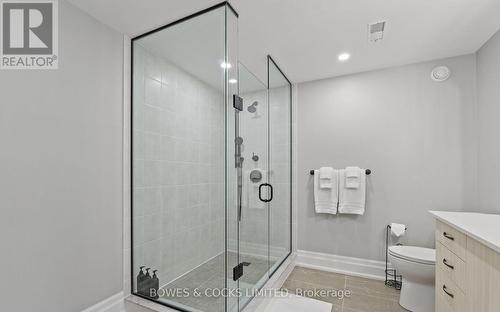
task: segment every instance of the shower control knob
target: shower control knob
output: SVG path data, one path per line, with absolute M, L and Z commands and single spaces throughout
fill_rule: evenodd
M 262 179 L 262 174 L 260 170 L 256 169 L 255 169 L 250 172 L 250 180 L 254 183 L 260 182 Z

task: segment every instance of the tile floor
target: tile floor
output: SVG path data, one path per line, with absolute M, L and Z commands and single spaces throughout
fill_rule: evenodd
M 333 304 L 332 312 L 392 312 L 407 311 L 399 305 L 399 291 L 384 285 L 384 282 L 334 273 L 304 268 L 296 266 L 282 287 L 292 293 L 297 293 L 302 292 L 302 295 L 323 301 L 329 302 Z M 343 298 L 331 296 L 318 296 L 317 294 L 304 292 L 304 290 L 311 291 L 315 289 L 334 290 L 349 290 L 351 293 L 349 297 L 346 296 Z
M 164 286 L 163 289 L 190 289 L 192 290 L 196 288 L 204 295 L 205 289 L 223 289 L 225 285 L 224 281 L 225 277 L 224 272 L 224 254 L 221 254 L 188 273 Z M 224 297 L 194 296 L 182 296 L 168 295 L 161 298 L 171 301 L 199 310 L 206 312 L 217 312 L 224 311 Z M 241 262 L 250 262 L 249 266 L 244 267 L 244 274 L 240 279 L 240 287 L 252 287 L 265 275 L 268 270 L 268 263 L 267 259 L 245 255 L 241 255 Z M 235 253 L 228 253 L 228 263 L 237 263 Z M 232 277 L 232 269 L 230 266 L 227 273 L 228 278 Z

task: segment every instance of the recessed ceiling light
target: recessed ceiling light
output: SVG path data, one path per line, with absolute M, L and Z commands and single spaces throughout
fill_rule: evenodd
M 338 56 L 338 60 L 342 62 L 347 61 L 349 58 L 350 60 L 350 54 L 348 53 L 343 53 Z
M 228 83 L 229 82 L 231 84 L 236 84 L 237 83 L 237 79 L 229 79 Z
M 435 68 L 434 68 L 431 73 L 431 77 L 434 81 L 441 82 L 445 81 L 449 78 L 451 73 L 450 69 L 446 66 L 439 66 Z
M 221 68 L 226 69 L 226 68 L 229 69 L 233 66 L 229 63 L 223 62 L 221 64 Z

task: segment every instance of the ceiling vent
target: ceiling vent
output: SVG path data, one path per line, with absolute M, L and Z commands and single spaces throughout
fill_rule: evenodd
M 368 27 L 368 40 L 370 43 L 374 43 L 382 41 L 383 38 L 386 25 L 386 21 L 376 22 L 378 23 L 369 24 Z

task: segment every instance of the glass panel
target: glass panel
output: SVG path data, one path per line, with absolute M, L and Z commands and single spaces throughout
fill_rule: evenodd
M 274 190 L 274 196 L 270 208 L 270 242 L 269 247 L 270 271 L 271 275 L 291 252 L 291 134 L 291 84 L 270 57 L 268 57 L 268 84 L 269 88 L 270 122 L 270 182 L 273 186 Z
M 240 95 L 244 101 L 243 110 L 240 114 L 240 135 L 243 140 L 243 149 L 242 154 L 243 158 L 242 211 L 240 225 L 240 261 L 249 264 L 244 269 L 244 274 L 241 278 L 239 287 L 243 296 L 240 306 L 244 306 L 251 298 L 254 293 L 267 281 L 269 267 L 268 258 L 268 242 L 269 204 L 259 200 L 259 186 L 268 182 L 268 123 L 269 123 L 267 86 L 240 64 L 239 71 L 239 79 Z M 267 188 L 263 187 L 262 198 L 267 198 Z
M 238 189 L 239 179 L 239 169 L 236 162 L 237 147 L 237 143 L 235 139 L 239 136 L 239 112 L 233 108 L 233 95 L 238 95 L 238 72 L 237 45 L 238 29 L 237 18 L 231 10 L 226 11 L 227 34 L 226 57 L 226 86 L 227 90 L 226 97 L 226 199 L 226 225 L 227 229 L 226 236 L 226 285 L 228 290 L 235 291 L 239 289 L 239 281 L 233 281 L 233 268 L 237 266 L 239 262 L 239 235 L 238 208 L 241 190 Z M 239 298 L 232 292 L 227 295 L 226 311 L 239 311 Z
M 206 297 L 205 289 L 222 289 L 226 287 L 225 268 L 225 155 L 225 71 L 222 65 L 226 59 L 226 5 L 217 8 L 133 40 L 133 97 L 132 101 L 133 123 L 133 190 L 133 292 L 141 296 L 157 300 L 161 303 L 186 310 L 225 311 L 225 297 Z M 155 278 L 142 275 L 140 267 L 144 267 L 143 273 L 151 275 L 156 271 Z M 200 292 L 202 296 L 195 296 L 195 289 Z M 150 291 L 159 287 L 159 292 Z

